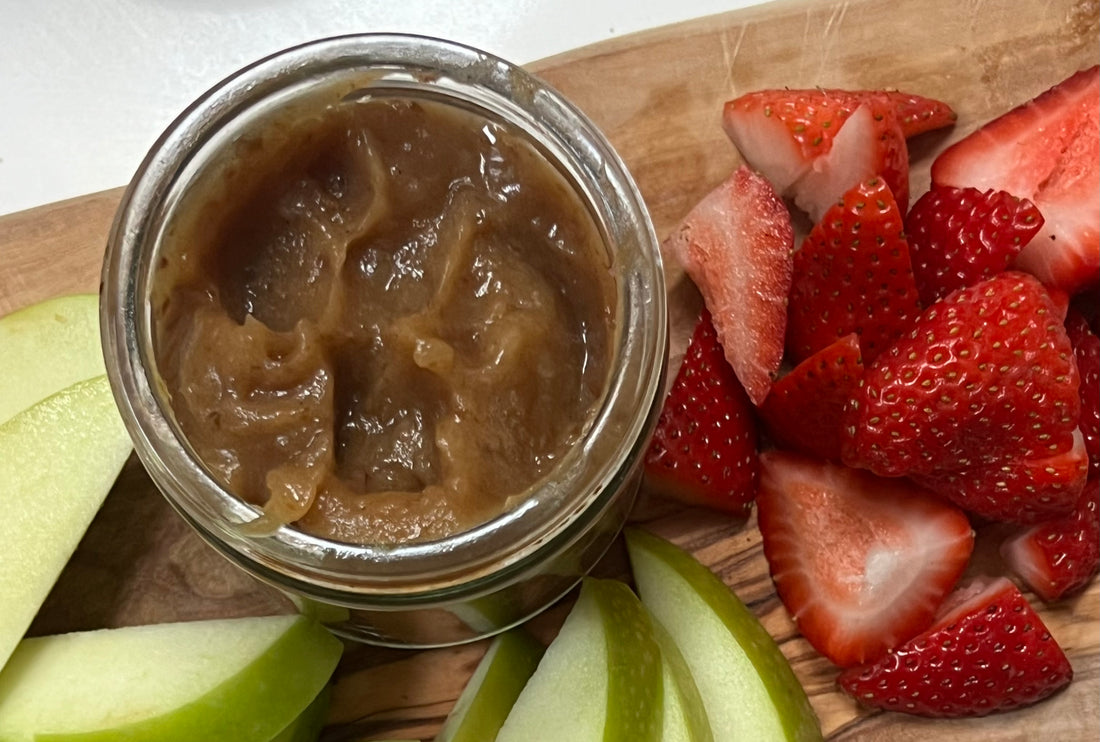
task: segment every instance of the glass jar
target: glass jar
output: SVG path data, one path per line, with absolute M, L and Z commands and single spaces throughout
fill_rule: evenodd
M 659 249 L 644 204 L 623 163 L 593 124 L 544 82 L 501 59 L 466 46 L 427 37 L 367 34 L 327 39 L 293 48 L 255 63 L 222 82 L 185 110 L 152 147 L 123 197 L 109 239 L 102 277 L 101 316 L 105 356 L 116 399 L 144 466 L 173 507 L 220 553 L 254 576 L 286 592 L 344 637 L 394 646 L 440 646 L 484 637 L 522 622 L 561 598 L 602 556 L 623 524 L 637 491 L 643 454 L 659 409 L 667 358 L 667 307 Z M 576 190 L 602 234 L 619 292 L 611 374 L 605 395 L 584 437 L 518 506 L 479 526 L 435 541 L 384 545 L 353 545 L 319 538 L 287 524 L 265 534 L 245 527 L 260 511 L 220 486 L 191 449 L 175 417 L 155 361 L 151 293 L 157 279 L 158 254 L 183 195 L 272 111 L 309 101 L 319 91 L 338 91 L 349 104 L 365 96 L 420 96 L 457 105 L 518 127 Z

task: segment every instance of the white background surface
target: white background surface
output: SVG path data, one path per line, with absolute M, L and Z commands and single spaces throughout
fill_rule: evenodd
M 365 0 L 0 0 L 0 214 L 125 184 L 156 137 L 189 102 L 230 73 L 260 57 L 309 40 L 343 33 L 388 31 L 430 34 L 469 44 L 522 64 L 576 47 L 656 26 L 757 4 L 762 0 Z

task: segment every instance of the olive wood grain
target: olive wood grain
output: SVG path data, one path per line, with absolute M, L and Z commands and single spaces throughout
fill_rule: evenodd
M 572 51 L 530 66 L 573 99 L 607 134 L 630 167 L 651 210 L 658 234 L 665 235 L 690 206 L 726 175 L 739 159 L 719 126 L 722 102 L 757 87 L 894 87 L 948 101 L 960 117 L 952 130 L 924 135 L 911 143 L 914 195 L 927 186 L 929 164 L 935 153 L 985 120 L 1042 91 L 1100 56 L 1100 13 L 1096 0 L 957 2 L 953 0 L 786 0 L 657 29 Z M 780 644 L 807 689 L 828 738 L 835 740 L 1096 740 L 1100 734 L 1100 587 L 1095 580 L 1084 594 L 1049 607 L 1032 600 L 1071 659 L 1077 677 L 1067 690 L 1034 707 L 981 720 L 935 721 L 864 711 L 835 688 L 835 670 L 808 646 L 774 594 L 754 521 L 742 522 L 660 501 L 643 492 L 631 520 L 682 544 L 713 569 L 753 609 Z M 31 629 L 37 634 L 139 623 L 285 611 L 289 604 L 276 592 L 245 577 L 200 542 L 161 499 L 137 463 L 131 461 Z M 431 737 L 436 732 L 485 648 L 483 642 L 460 647 L 418 652 L 350 646 L 339 668 L 325 741 Z M 0 218 L 0 314 L 55 294 L 96 290 L 103 247 L 121 188 Z M 693 289 L 672 264 L 668 265 L 673 311 L 673 365 L 677 364 L 699 304 Z M 1001 572 L 996 547 L 1004 528 L 982 530 L 972 572 Z M 561 604 L 531 622 L 534 631 L 549 641 L 569 605 Z M 624 552 L 618 543 L 597 570 L 600 574 L 628 577 Z

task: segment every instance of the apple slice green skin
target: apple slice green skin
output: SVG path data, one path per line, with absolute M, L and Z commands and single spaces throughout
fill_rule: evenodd
M 584 578 L 579 598 L 507 717 L 495 742 L 590 742 L 647 742 L 660 740 L 663 711 L 662 663 L 660 649 L 653 634 L 651 620 L 634 593 L 622 581 Z
M 274 737 L 270 742 L 316 742 L 323 728 L 331 700 L 331 686 L 326 685 L 321 691 L 299 716 L 285 729 Z
M 315 700 L 330 678 L 342 653 L 342 644 L 317 622 L 302 616 L 273 616 L 132 627 L 25 639 L 0 675 L 0 742 L 193 742 L 197 740 L 232 740 L 236 742 L 270 742 Z
M 636 529 L 627 529 L 626 539 L 637 588 L 644 604 L 675 641 L 691 671 L 707 711 L 715 739 L 751 739 L 757 741 L 809 742 L 823 739 L 820 724 L 799 681 L 778 646 L 749 609 L 712 572 L 686 552 L 663 539 Z
M 105 375 L 77 383 L 21 412 L 0 425 L 0 541 L 4 553 L 0 561 L 0 668 L 5 664 L 62 571 L 116 479 L 131 450 L 131 441 L 120 418 Z
M 30 406 L 75 383 L 106 373 L 100 342 L 98 318 L 98 296 L 94 294 L 76 294 L 46 300 L 13 312 L 0 318 L 0 411 L 0 423 Z
M 523 629 L 513 629 L 494 637 L 436 738 L 435 742 L 481 742 L 494 739 L 518 696 L 535 670 L 545 648 Z

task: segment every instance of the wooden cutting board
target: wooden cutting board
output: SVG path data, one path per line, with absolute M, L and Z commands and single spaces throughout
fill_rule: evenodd
M 759 87 L 893 87 L 942 99 L 954 105 L 960 118 L 952 131 L 927 134 L 912 143 L 914 195 L 924 191 L 933 154 L 986 119 L 1036 94 L 1100 57 L 1100 12 L 1097 0 L 958 2 L 954 0 L 787 0 L 658 29 L 584 48 L 530 65 L 579 104 L 605 131 L 634 172 L 661 236 L 739 161 L 718 123 L 723 101 Z M 749 604 L 780 643 L 810 695 L 830 740 L 1095 740 L 1100 734 L 1100 584 L 1071 600 L 1040 609 L 1045 622 L 1071 658 L 1077 676 L 1068 690 L 1034 707 L 982 720 L 934 721 L 863 711 L 835 689 L 835 670 L 802 640 L 773 592 L 754 522 L 738 523 L 719 515 L 679 508 L 643 494 L 632 519 L 690 549 Z M 289 604 L 279 595 L 237 572 L 195 537 L 165 505 L 137 463 L 131 461 L 31 629 L 36 634 L 153 622 L 286 611 Z M 325 741 L 395 738 L 429 738 L 436 732 L 484 650 L 484 642 L 468 646 L 419 652 L 351 646 L 340 666 Z M 53 294 L 96 290 L 103 247 L 120 189 L 0 217 L 0 315 Z M 670 266 L 674 332 L 673 364 L 679 360 L 698 301 L 691 286 Z M 973 570 L 998 572 L 997 533 L 981 533 Z M 548 640 L 568 606 L 563 604 L 533 621 L 532 628 Z M 626 576 L 625 557 L 618 543 L 597 570 L 600 574 Z

